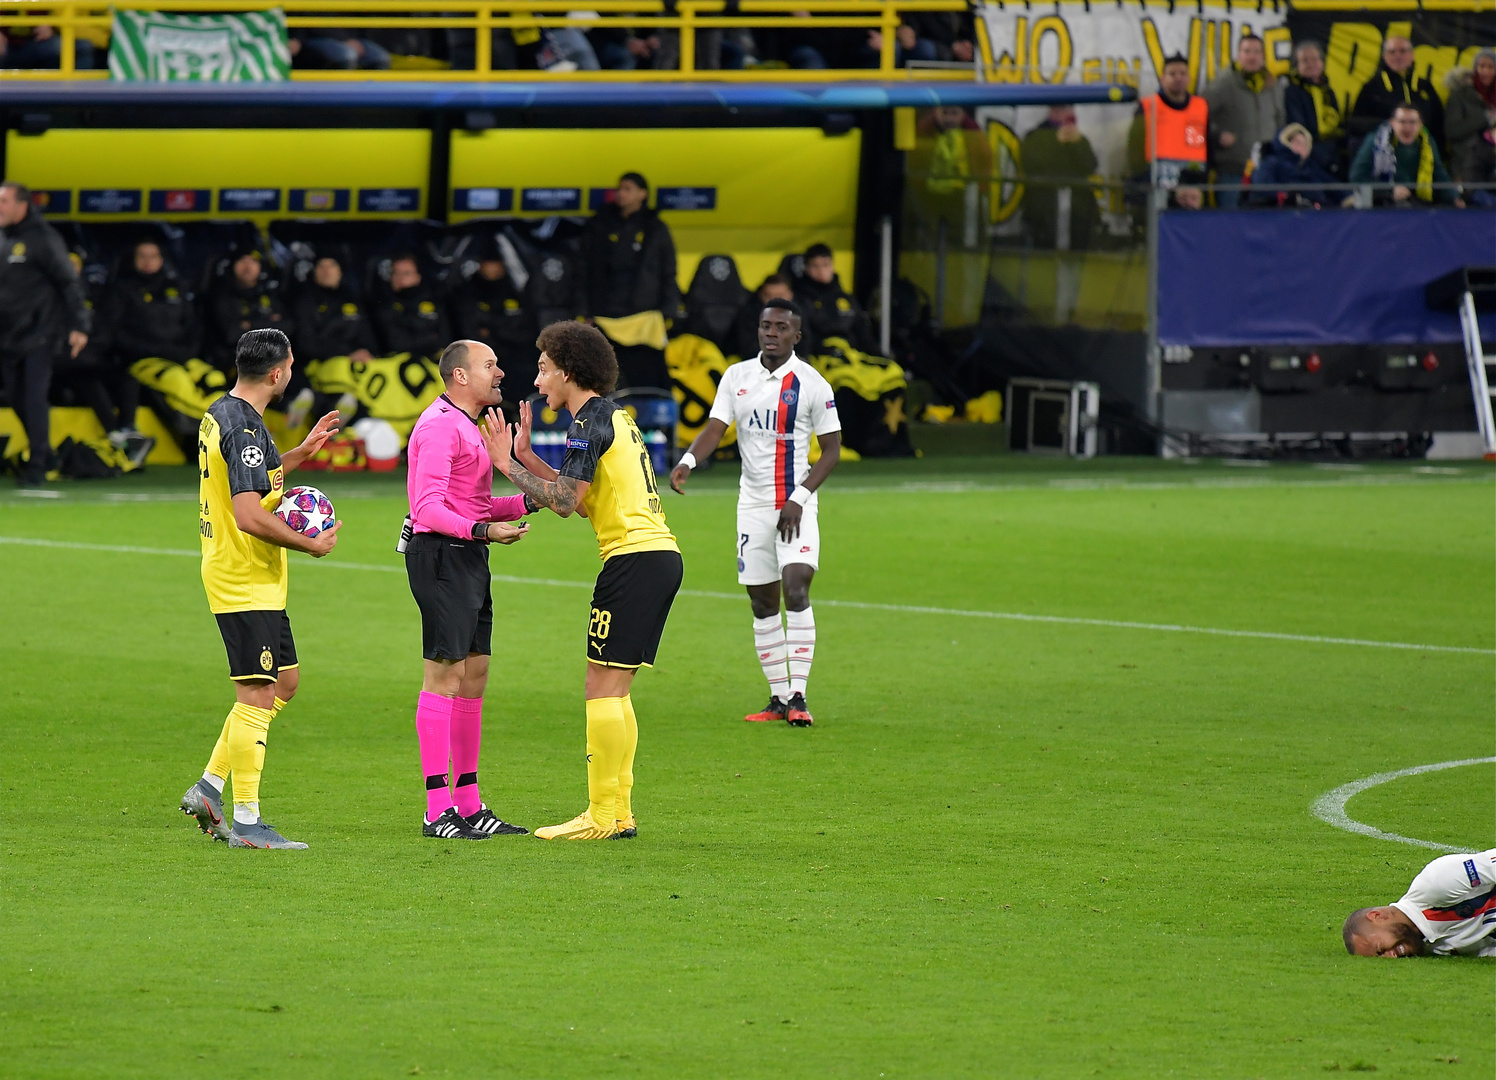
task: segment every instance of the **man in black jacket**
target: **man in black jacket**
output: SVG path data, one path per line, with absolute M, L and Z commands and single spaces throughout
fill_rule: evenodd
M 388 293 L 375 308 L 373 318 L 386 353 L 409 353 L 413 357 L 438 358 L 452 337 L 440 297 L 436 289 L 423 280 L 416 257 L 408 253 L 401 253 L 392 258 Z
M 230 272 L 211 293 L 206 304 L 209 327 L 206 343 L 209 361 L 226 373 L 232 369 L 239 338 L 250 330 L 275 328 L 286 332 L 292 329 L 279 290 L 264 274 L 261 254 L 256 248 L 235 248 Z
M 835 270 L 833 254 L 829 246 L 817 243 L 805 251 L 805 276 L 795 282 L 795 301 L 800 304 L 805 314 L 804 337 L 808 340 L 804 352 L 813 356 L 828 336 L 844 338 L 853 348 L 863 352 L 876 353 L 878 348 L 869 317 L 854 297 L 844 289 Z
M 111 331 L 113 351 L 126 366 L 142 358 L 159 357 L 181 363 L 198 356 L 201 350 L 201 328 L 189 294 L 173 269 L 167 265 L 157 242 L 146 240 L 135 244 L 130 260 L 109 288 L 104 301 L 104 321 Z
M 675 248 L 670 230 L 648 205 L 649 185 L 642 175 L 632 172 L 622 175 L 612 203 L 604 206 L 590 221 L 583 241 L 586 270 L 584 309 L 615 346 L 620 372 L 620 387 L 643 386 L 669 389 L 671 383 L 664 357 L 667 326 L 682 314 Z
M 130 373 L 131 365 L 145 358 L 163 358 L 181 364 L 201 354 L 201 325 L 190 294 L 166 261 L 157 241 L 146 239 L 136 243 L 127 261 L 103 296 L 99 330 L 110 340 L 91 363 L 68 370 L 67 376 L 76 396 L 90 404 L 114 444 L 122 446 L 138 464 L 153 443 L 134 428 L 141 386 Z
M 30 205 L 30 190 L 15 182 L 0 183 L 0 377 L 12 406 L 20 415 L 31 448 L 19 479 L 21 486 L 38 486 L 44 482 L 50 450 L 48 392 L 54 357 L 66 346 L 71 356 L 76 357 L 87 343 L 91 319 L 80 290 L 77 275 L 60 235 L 43 221 L 40 212 Z
M 295 353 L 301 362 L 345 356 L 355 360 L 369 360 L 378 345 L 362 298 L 346 281 L 340 261 L 335 256 L 321 255 L 314 263 L 312 282 L 297 294 L 293 307 Z
M 517 403 L 533 394 L 538 360 L 535 344 L 539 331 L 534 314 L 520 290 L 516 288 L 494 244 L 482 241 L 474 254 L 478 261 L 478 269 L 452 292 L 449 302 L 451 324 L 456 338 L 479 341 L 493 350 L 505 375 L 501 388 L 504 401 L 517 410 Z
M 1384 41 L 1381 64 L 1360 90 L 1346 126 L 1352 136 L 1362 139 L 1391 118 L 1395 106 L 1409 104 L 1416 108 L 1436 147 L 1442 148 L 1444 143 L 1444 113 L 1442 101 L 1432 83 L 1416 74 L 1414 48 L 1408 37 L 1390 36 Z

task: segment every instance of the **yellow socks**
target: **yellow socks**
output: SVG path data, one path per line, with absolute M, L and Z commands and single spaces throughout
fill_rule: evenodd
M 615 818 L 620 821 L 625 820 L 632 816 L 631 793 L 634 781 L 633 768 L 638 739 L 638 726 L 630 695 L 620 699 L 624 724 L 624 738 L 622 759 L 619 771 Z
M 608 697 L 587 700 L 587 761 L 590 811 L 593 822 L 607 829 L 617 817 L 616 808 L 619 791 L 619 778 L 627 743 L 624 698 Z M 235 783 L 237 789 L 238 780 L 236 772 Z
M 233 716 L 232 711 L 226 719 L 205 771 L 205 777 L 210 775 L 222 781 L 227 779 L 230 773 L 229 734 Z M 284 708 L 287 702 L 275 696 L 273 706 L 269 713 L 272 719 Z
M 211 755 L 205 771 L 205 778 L 209 776 L 216 777 L 220 782 L 227 779 L 230 772 L 229 747 L 229 734 L 233 721 L 232 711 L 225 720 L 220 734 Z
M 229 715 L 228 746 L 228 758 L 233 777 L 233 800 L 236 805 L 257 804 L 268 729 L 274 714 L 272 710 L 259 708 L 241 702 L 236 704 Z

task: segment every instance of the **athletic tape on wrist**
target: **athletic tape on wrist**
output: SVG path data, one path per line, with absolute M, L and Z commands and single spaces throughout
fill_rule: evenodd
M 804 507 L 813 493 L 803 485 L 798 485 L 788 497 L 788 501 L 792 501 Z
M 683 465 L 690 470 L 694 470 L 697 466 L 697 461 L 691 451 L 686 451 L 679 460 L 678 464 Z

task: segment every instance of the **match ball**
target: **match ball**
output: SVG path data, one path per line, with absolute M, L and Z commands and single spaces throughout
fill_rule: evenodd
M 288 490 L 274 513 L 294 531 L 313 539 L 336 522 L 334 507 L 325 494 L 312 486 L 299 486 Z

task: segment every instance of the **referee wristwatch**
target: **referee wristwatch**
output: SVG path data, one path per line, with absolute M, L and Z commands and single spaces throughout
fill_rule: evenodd
M 489 537 L 488 533 L 489 523 L 483 522 L 475 522 L 472 527 L 471 532 L 471 539 L 479 541 L 488 541 Z

